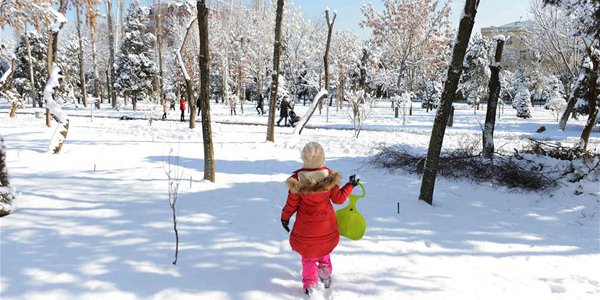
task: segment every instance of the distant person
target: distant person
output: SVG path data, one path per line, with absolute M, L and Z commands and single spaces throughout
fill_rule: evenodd
M 184 101 L 183 95 L 180 99 L 180 104 L 181 116 L 180 121 L 184 122 L 185 121 L 185 117 L 184 115 L 186 108 L 185 103 L 185 99 Z
M 163 113 L 162 120 L 168 119 L 167 118 L 167 114 L 169 111 L 169 100 L 168 102 L 166 98 L 163 101 Z
M 171 99 L 170 104 L 170 108 L 171 110 L 175 110 L 175 100 L 173 99 Z
M 288 97 L 286 96 L 284 96 L 281 103 L 280 108 L 280 119 L 276 122 L 277 124 L 277 126 L 281 126 L 280 123 L 283 120 L 285 120 L 284 124 L 287 128 L 288 124 L 288 108 L 289 106 L 288 101 Z
M 261 95 L 260 93 L 259 98 L 257 102 L 257 105 L 256 109 L 259 115 L 264 115 L 264 98 L 262 94 Z
M 229 104 L 230 108 L 230 115 L 236 115 L 236 110 L 237 100 L 235 96 L 229 96 L 228 99 Z

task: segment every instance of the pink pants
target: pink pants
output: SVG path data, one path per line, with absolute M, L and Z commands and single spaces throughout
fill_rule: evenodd
M 322 279 L 326 279 L 330 277 L 332 273 L 332 267 L 329 253 L 326 255 L 318 258 L 310 259 L 302 258 L 302 262 L 303 268 L 302 272 L 303 280 L 303 288 L 305 289 L 309 287 L 317 285 L 319 276 Z

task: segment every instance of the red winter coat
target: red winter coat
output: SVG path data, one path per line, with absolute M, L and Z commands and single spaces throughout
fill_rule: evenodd
M 286 183 L 289 189 L 287 202 L 282 212 L 281 220 L 288 221 L 294 213 L 297 213 L 295 223 L 290 238 L 290 244 L 293 250 L 301 254 L 303 258 L 311 259 L 323 256 L 332 252 L 339 242 L 340 236 L 336 216 L 330 200 L 337 204 L 342 204 L 352 192 L 353 186 L 348 183 L 342 188 L 338 188 L 341 178 L 341 174 L 330 170 L 324 166 L 318 169 L 302 169 L 295 171 Z M 326 177 L 316 182 L 306 184 L 304 179 L 298 179 L 310 173 L 314 174 L 320 172 Z
M 185 111 L 186 109 L 185 102 L 183 98 L 180 98 L 180 110 Z

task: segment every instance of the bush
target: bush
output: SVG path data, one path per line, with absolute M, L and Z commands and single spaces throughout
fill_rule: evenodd
M 476 153 L 476 149 L 480 146 L 478 141 L 464 148 L 445 152 L 441 155 L 438 168 L 438 174 L 443 177 L 454 179 L 466 179 L 473 182 L 490 182 L 513 189 L 519 189 L 529 191 L 548 191 L 557 187 L 555 179 L 548 176 L 542 166 L 531 161 L 510 157 L 496 156 L 493 161 L 482 158 L 481 153 Z M 383 147 L 380 152 L 369 160 L 369 164 L 374 166 L 392 171 L 400 169 L 413 174 L 422 174 L 427 155 L 414 155 L 401 146 Z

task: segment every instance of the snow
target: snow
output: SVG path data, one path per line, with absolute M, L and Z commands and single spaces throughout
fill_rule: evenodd
M 2 86 L 7 79 L 10 74 L 12 70 L 9 68 L 2 76 L 1 78 L 0 76 L 0 86 Z
M 380 146 L 400 143 L 421 154 L 425 154 L 434 115 L 414 105 L 409 125 L 403 126 L 393 116 L 389 101 L 381 100 L 373 116 L 367 120 L 359 139 L 353 137 L 352 126 L 346 119 L 346 109 L 331 113 L 329 124 L 316 112 L 308 126 L 322 126 L 305 131 L 301 136 L 294 135 L 291 128 L 276 128 L 275 143 L 264 142 L 268 115 L 230 116 L 227 105 L 211 105 L 217 177 L 217 183 L 203 182 L 202 130 L 188 130 L 188 123 L 176 122 L 179 112 L 171 113 L 169 122 L 156 120 L 150 128 L 146 120 L 121 121 L 103 117 L 140 116 L 153 107 L 145 101 L 138 103 L 139 112 L 132 112 L 130 106 L 117 113 L 105 102 L 91 124 L 88 111 L 65 106 L 71 120 L 70 134 L 59 156 L 44 153 L 49 130 L 42 119 L 34 119 L 32 107 L 20 109 L 15 119 L 8 118 L 9 104 L 0 103 L 0 130 L 5 138 L 11 183 L 20 190 L 14 213 L 1 219 L 1 299 L 303 299 L 300 256 L 289 248 L 289 237 L 278 221 L 288 191 L 282 182 L 301 165 L 300 150 L 310 140 L 324 145 L 328 167 L 343 174 L 343 184 L 350 174 L 359 173 L 368 195 L 357 204 L 368 225 L 364 239 L 356 242 L 343 238 L 332 254 L 334 278 L 330 290 L 318 289 L 316 299 L 596 299 L 600 289 L 597 267 L 600 262 L 598 243 L 600 210 L 598 182 L 561 182 L 560 189 L 543 194 L 525 193 L 486 185 L 438 178 L 432 207 L 418 200 L 420 176 L 368 168 L 364 163 Z M 551 113 L 539 106 L 531 109 L 532 119 L 517 119 L 509 105 L 495 127 L 495 142 L 509 151 L 521 145 L 527 136 L 558 141 L 568 145 L 578 141 L 585 120 L 571 120 L 565 132 L 559 131 Z M 178 153 L 185 175 L 177 208 L 181 241 L 178 265 L 173 267 L 174 237 L 162 159 L 170 145 Z M 457 103 L 453 127 L 446 130 L 445 148 L 457 148 L 465 136 L 481 137 L 479 121 L 467 104 Z M 600 138 L 594 131 L 589 145 L 598 147 Z M 263 126 L 229 125 L 216 122 L 254 123 Z M 297 103 L 295 110 L 301 115 L 309 108 Z M 541 124 L 548 128 L 544 133 L 534 133 Z M 576 196 L 573 190 L 578 189 L 584 194 Z
M 51 14 L 52 14 L 55 19 L 54 23 L 51 24 L 50 28 L 52 32 L 56 32 L 60 31 L 63 25 L 67 23 L 67 18 L 61 13 L 57 11 L 53 8 L 51 7 L 47 7 L 46 10 Z
M 180 66 L 184 76 L 185 80 L 190 81 L 188 80 L 192 80 L 191 79 L 185 67 L 185 65 L 182 59 L 181 54 L 178 50 L 177 54 L 178 62 Z
M 507 39 L 506 36 L 502 35 L 497 35 L 493 37 L 493 40 L 499 40 L 505 42 L 506 42 Z
M 53 98 L 54 90 L 60 86 L 59 80 L 62 76 L 60 74 L 60 68 L 53 62 L 51 76 L 48 81 L 44 89 L 44 98 L 47 102 L 47 107 L 54 116 L 58 118 L 61 123 L 65 123 L 68 119 L 67 115 L 63 112 L 61 108 L 56 102 Z

